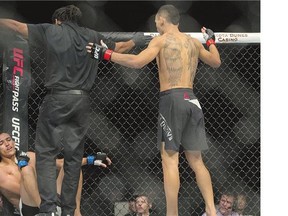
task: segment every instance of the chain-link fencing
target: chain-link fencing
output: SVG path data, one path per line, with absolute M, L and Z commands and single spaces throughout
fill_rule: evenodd
M 146 194 L 152 201 L 153 205 L 152 209 L 156 215 L 165 215 L 165 199 L 160 155 L 156 145 L 159 85 L 156 61 L 154 61 L 141 69 L 131 69 L 109 62 L 101 62 L 95 83 L 90 93 L 91 100 L 90 127 L 86 136 L 84 156 L 94 154 L 99 150 L 106 152 L 113 162 L 109 169 L 104 169 L 93 166 L 83 166 L 84 179 L 81 203 L 82 215 L 110 215 L 121 216 L 128 212 L 127 203 L 132 196 L 138 194 Z M 195 80 L 194 91 L 202 106 L 206 123 L 207 137 L 210 147 L 208 151 L 203 152 L 203 157 L 212 177 L 216 205 L 222 192 L 227 191 L 237 194 L 245 194 L 247 198 L 247 206 L 245 211 L 247 215 L 260 215 L 260 44 L 217 44 L 223 64 L 218 69 L 214 69 L 200 62 Z M 35 133 L 39 107 L 45 94 L 44 82 L 46 65 L 43 50 L 32 48 L 30 50 L 32 79 L 28 102 L 29 126 L 29 149 L 34 149 Z M 181 186 L 179 196 L 179 216 L 200 216 L 204 211 L 204 203 L 195 181 L 195 177 L 181 151 L 180 156 L 180 174 Z M 1 75 L 0 93 L 3 99 L 3 84 Z M 3 115 L 1 111 L 0 116 L 2 121 Z M 4 103 L 0 100 L 1 108 Z M 133 50 L 134 54 L 140 50 Z

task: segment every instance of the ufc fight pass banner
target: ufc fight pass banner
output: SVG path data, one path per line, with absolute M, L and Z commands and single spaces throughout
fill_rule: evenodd
M 6 43 L 4 48 L 3 67 L 3 77 L 4 99 L 3 132 L 9 133 L 15 142 L 15 147 L 19 150 L 28 151 L 28 95 L 31 83 L 30 63 L 28 43 L 27 41 L 19 37 L 15 37 L 13 40 L 9 39 L 9 43 Z

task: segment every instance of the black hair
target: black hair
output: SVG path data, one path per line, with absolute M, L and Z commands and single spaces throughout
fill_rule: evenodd
M 62 7 L 56 10 L 55 11 L 52 16 L 52 23 L 55 23 L 55 19 L 56 19 L 62 22 L 65 21 L 70 21 L 75 23 L 79 23 L 80 19 L 82 15 L 82 13 L 80 9 L 74 5 L 67 5 L 69 6 Z
M 169 22 L 175 25 L 179 24 L 180 19 L 180 15 L 178 10 L 175 6 L 171 5 L 164 5 L 159 8 L 158 13 L 159 15 L 164 17 Z

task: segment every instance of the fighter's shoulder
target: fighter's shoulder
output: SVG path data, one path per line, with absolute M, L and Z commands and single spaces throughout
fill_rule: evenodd
M 153 39 L 153 40 L 159 44 L 166 44 L 168 40 L 169 41 L 170 41 L 172 36 L 173 39 L 173 34 L 165 33 L 164 34 L 155 36 Z
M 192 43 L 198 47 L 200 49 L 202 46 L 202 44 L 199 39 L 196 38 L 189 35 L 186 36 L 189 37 L 189 38 L 191 42 Z
M 157 35 L 155 36 L 154 36 L 152 40 L 156 41 L 160 41 L 165 39 L 165 35 Z
M 193 42 L 197 44 L 201 44 L 200 40 L 192 36 L 188 35 L 186 35 L 190 37 Z
M 156 46 L 160 47 L 164 44 L 165 44 L 166 39 L 165 35 L 156 35 L 158 36 L 154 36 L 152 40 L 150 41 L 149 46 Z

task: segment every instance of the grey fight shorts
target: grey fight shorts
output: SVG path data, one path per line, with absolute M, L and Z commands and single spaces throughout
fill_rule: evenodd
M 176 89 L 171 89 L 166 91 L 160 92 L 159 110 L 158 123 L 158 146 L 161 150 L 161 142 L 165 142 L 165 150 L 179 151 L 180 146 L 182 145 L 184 151 L 200 151 L 208 149 L 208 144 L 207 144 L 205 128 L 204 117 L 200 104 L 198 100 L 194 94 L 192 89 L 186 88 L 180 88 Z

